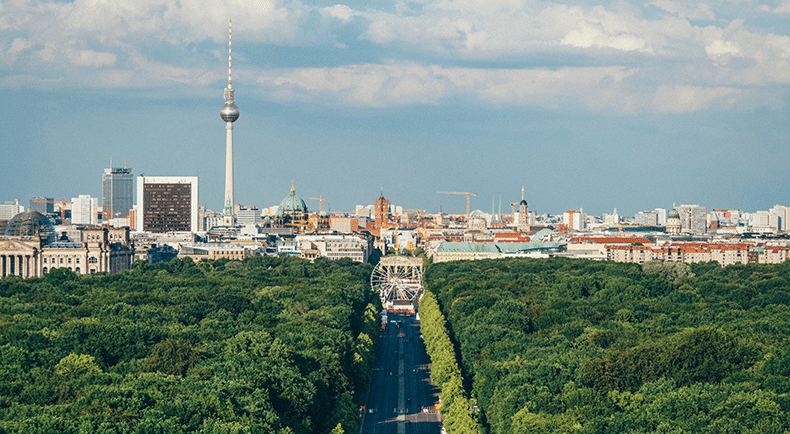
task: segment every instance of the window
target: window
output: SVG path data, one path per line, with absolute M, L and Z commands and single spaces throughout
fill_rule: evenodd
M 58 259 L 60 259 L 60 261 L 58 262 L 63 263 L 64 262 L 62 257 Z
M 75 272 L 79 274 L 81 272 L 80 267 L 76 267 Z
M 43 268 L 43 273 L 47 273 L 48 272 L 48 268 L 46 267 Z
M 72 258 L 69 257 L 68 259 L 68 263 L 72 263 Z
M 78 264 L 80 263 L 80 258 L 76 258 L 75 262 Z
M 93 257 L 89 258 L 89 264 L 94 264 L 98 262 L 97 258 Z
M 47 263 L 47 258 L 43 258 L 43 263 Z

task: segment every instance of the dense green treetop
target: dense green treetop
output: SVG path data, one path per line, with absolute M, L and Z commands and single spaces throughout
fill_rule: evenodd
M 95 433 L 324 433 L 356 430 L 358 418 L 352 395 L 367 388 L 378 336 L 379 300 L 366 284 L 372 267 L 347 260 L 308 262 L 299 258 L 258 256 L 241 261 L 216 260 L 194 263 L 189 258 L 152 265 L 140 263 L 132 270 L 119 274 L 77 275 L 58 268 L 43 277 L 23 280 L 13 277 L 0 280 L 0 433 Z
M 778 265 L 737 265 L 720 268 L 717 264 L 631 264 L 560 259 L 513 259 L 451 262 L 431 265 L 426 272 L 428 291 L 435 294 L 448 321 L 450 333 L 461 354 L 461 371 L 469 389 L 479 405 L 483 430 L 493 433 L 558 432 L 618 433 L 623 432 L 787 432 L 790 428 L 790 262 Z

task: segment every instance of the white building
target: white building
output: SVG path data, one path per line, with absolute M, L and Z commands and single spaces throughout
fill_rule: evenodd
M 654 211 L 656 213 L 657 217 L 657 224 L 660 226 L 665 226 L 667 223 L 667 215 L 668 211 L 666 209 L 660 208 L 655 208 Z
M 253 225 L 261 223 L 262 219 L 260 210 L 254 206 L 246 206 L 240 208 L 236 213 L 236 223 L 239 225 L 244 225 L 251 224 Z
M 343 258 L 349 258 L 357 262 L 367 262 L 370 252 L 369 242 L 364 237 L 353 235 L 327 235 L 299 235 L 294 239 L 297 241 L 302 257 L 312 260 L 318 257 L 324 257 L 333 260 Z
M 788 231 L 790 227 L 790 206 L 775 205 L 770 211 L 776 215 L 779 218 L 778 227 L 780 231 Z
M 98 198 L 93 198 L 89 195 L 80 195 L 76 198 L 72 198 L 71 220 L 72 224 L 98 225 L 98 216 L 99 212 L 98 202 Z
M 584 212 L 580 210 L 581 211 L 568 210 L 563 215 L 563 223 L 572 229 L 577 231 L 586 229 L 586 216 Z
M 16 199 L 13 201 L 8 201 L 0 205 L 0 220 L 11 220 L 15 216 L 20 213 L 24 211 L 24 206 L 18 204 L 20 200 Z

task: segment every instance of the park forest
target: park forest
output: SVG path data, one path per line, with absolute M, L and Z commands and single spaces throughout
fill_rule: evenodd
M 58 268 L 41 277 L 22 280 L 14 276 L 0 280 L 0 433 L 162 433 L 269 433 L 292 434 L 356 432 L 360 413 L 353 399 L 367 388 L 379 334 L 380 301 L 367 282 L 373 267 L 348 260 L 317 260 L 313 265 L 299 258 L 258 256 L 241 261 L 220 260 L 195 263 L 189 258 L 151 265 L 137 263 L 135 268 L 120 274 L 79 275 Z
M 0 279 L 0 433 L 243 433 L 322 434 L 358 431 L 358 397 L 366 391 L 377 345 L 380 302 L 368 283 L 372 265 L 319 259 L 314 262 L 283 256 L 211 261 L 176 260 L 153 265 L 141 264 L 122 274 L 77 275 L 58 269 L 38 279 Z M 649 263 L 641 265 L 556 258 L 461 261 L 427 265 L 425 276 L 426 293 L 420 308 L 422 333 L 433 364 L 432 377 L 442 390 L 445 427 L 450 434 L 593 433 L 790 433 L 790 262 L 778 265 L 740 265 Z

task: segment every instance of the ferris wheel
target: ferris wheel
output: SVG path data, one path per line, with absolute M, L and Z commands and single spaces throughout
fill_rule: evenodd
M 377 264 L 372 273 L 370 282 L 372 290 L 378 291 L 383 304 L 392 303 L 398 301 L 413 301 L 420 296 L 422 289 L 422 261 L 418 258 L 414 258 L 398 256 L 384 258 Z

